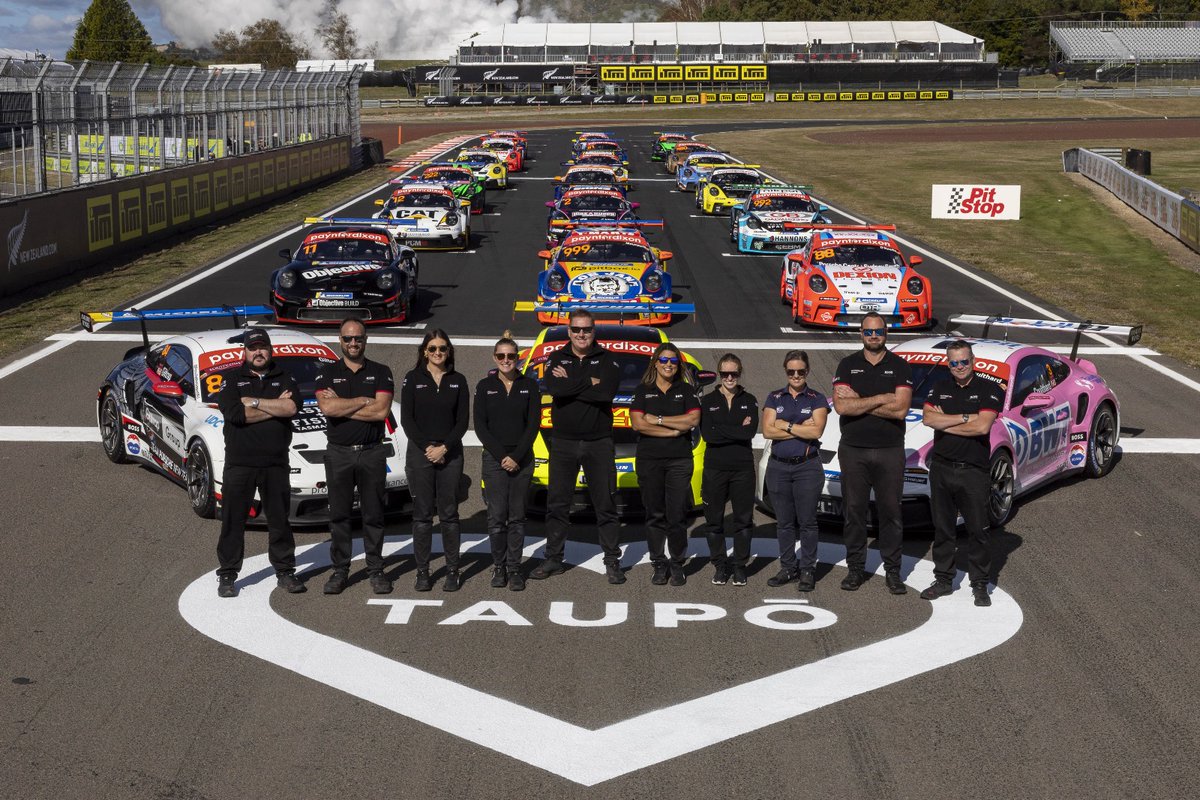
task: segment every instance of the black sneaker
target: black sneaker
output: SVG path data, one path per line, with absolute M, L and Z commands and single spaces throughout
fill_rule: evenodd
M 508 573 L 508 588 L 512 591 L 523 591 L 526 587 L 526 579 L 518 568 L 513 568 Z
M 686 584 L 686 576 L 682 566 L 672 564 L 669 568 L 670 576 L 669 582 L 671 586 L 681 586 Z
M 986 607 L 991 606 L 992 602 L 989 595 L 986 582 L 976 582 L 971 585 L 974 601 L 974 605 L 978 607 Z
M 428 592 L 432 590 L 432 581 L 428 569 L 417 569 L 414 590 L 418 592 Z
M 855 591 L 859 589 L 867 579 L 866 572 L 862 569 L 851 568 L 846 576 L 841 583 L 841 589 L 848 591 Z
M 543 580 L 552 576 L 560 574 L 564 572 L 565 568 L 561 562 L 556 560 L 545 560 L 536 568 L 532 572 L 530 577 L 535 580 Z
M 606 575 L 609 584 L 615 585 L 619 585 L 626 582 L 626 577 L 619 564 L 606 564 Z
M 286 572 L 277 575 L 277 586 L 292 594 L 305 593 L 306 589 L 304 582 L 297 578 L 293 572 Z
M 788 568 L 783 568 L 774 576 L 767 580 L 768 586 L 777 587 L 785 585 L 796 579 L 797 575 L 796 571 Z
M 720 564 L 716 566 L 714 574 L 712 578 L 712 584 L 717 585 L 724 585 L 729 581 L 730 575 L 729 568 L 724 564 Z
M 504 588 L 507 584 L 509 579 L 505 566 L 494 566 L 490 584 L 492 588 Z
M 223 574 L 218 577 L 218 596 L 224 598 L 229 598 L 236 597 L 238 593 L 235 583 L 236 581 L 236 575 Z
M 744 586 L 748 584 L 745 565 L 735 565 L 733 568 L 731 580 L 732 585 L 737 586 Z
M 810 592 L 814 591 L 816 582 L 815 573 L 814 569 L 801 569 L 798 573 L 797 591 L 802 592 Z
M 885 572 L 885 584 L 890 593 L 894 595 L 903 595 L 907 593 L 907 588 L 900 576 L 899 569 L 887 569 Z
M 919 595 L 921 599 L 931 601 L 952 593 L 953 589 L 952 583 L 948 581 L 939 580 L 934 581 L 931 585 L 924 590 Z
M 669 569 L 668 564 L 664 563 L 654 564 L 651 582 L 654 585 L 666 585 L 668 582 Z
M 323 593 L 327 595 L 333 595 L 340 594 L 346 587 L 348 580 L 348 570 L 334 570 L 325 584 L 323 588 Z
M 443 586 L 443 590 L 447 592 L 454 592 L 459 590 L 461 586 L 461 578 L 458 568 L 448 570 Z
M 369 582 L 372 589 L 375 594 L 387 594 L 393 592 L 393 582 L 381 571 L 370 574 Z

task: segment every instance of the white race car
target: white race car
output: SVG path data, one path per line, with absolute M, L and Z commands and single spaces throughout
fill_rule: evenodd
M 772 185 L 757 188 L 740 203 L 730 208 L 730 237 L 741 253 L 788 252 L 803 247 L 811 237 L 812 229 L 795 229 L 791 225 L 829 222 L 822 214 L 828 208 L 813 200 L 808 193 L 810 186 L 787 186 Z
M 383 208 L 373 217 L 386 220 L 408 220 L 417 223 L 403 229 L 403 243 L 417 249 L 469 249 L 471 244 L 470 215 L 470 201 L 461 199 L 441 183 L 412 183 L 395 190 L 389 199 L 375 201 Z
M 179 335 L 131 349 L 102 382 L 97 397 L 97 419 L 104 452 L 113 463 L 140 462 L 186 487 L 193 511 L 204 518 L 219 515 L 224 459 L 223 415 L 217 406 L 217 397 L 229 373 L 242 365 L 244 328 L 232 328 Z M 291 495 L 289 518 L 294 524 L 318 523 L 328 521 L 328 502 L 323 458 L 327 443 L 325 418 L 316 405 L 314 380 L 322 368 L 340 359 L 330 347 L 309 334 L 291 329 L 274 329 L 270 331 L 275 361 L 293 376 L 299 388 L 299 413 L 292 419 L 293 437 L 289 455 Z M 270 307 L 250 307 L 152 310 L 136 312 L 84 312 L 80 321 L 89 332 L 97 324 L 158 320 L 271 315 Z M 395 401 L 386 424 L 387 471 L 387 510 L 402 511 L 412 503 L 403 466 L 407 440 L 399 426 L 400 406 Z M 260 506 L 256 499 L 251 516 L 257 516 Z

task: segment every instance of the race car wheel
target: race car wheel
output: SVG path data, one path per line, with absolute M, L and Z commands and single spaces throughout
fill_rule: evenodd
M 201 441 L 195 441 L 189 449 L 186 467 L 186 482 L 189 498 L 193 511 L 202 518 L 214 518 L 216 511 L 216 499 L 212 463 L 206 447 Z
M 469 226 L 464 232 L 462 236 L 462 244 L 461 249 L 464 251 L 469 250 L 471 246 L 471 234 Z
M 989 524 L 993 527 L 1001 527 L 1011 515 L 1015 494 L 1015 475 L 1011 456 L 1004 450 L 998 450 L 992 457 L 989 470 L 990 486 L 988 509 Z
M 99 417 L 99 426 L 102 444 L 105 454 L 111 462 L 119 464 L 126 463 L 130 460 L 125 451 L 124 434 L 118 401 L 112 391 L 107 391 L 101 402 Z
M 1115 413 L 1110 405 L 1102 404 L 1097 410 L 1092 422 L 1086 454 L 1085 475 L 1090 478 L 1104 477 L 1112 468 L 1115 460 L 1115 451 L 1119 435 Z

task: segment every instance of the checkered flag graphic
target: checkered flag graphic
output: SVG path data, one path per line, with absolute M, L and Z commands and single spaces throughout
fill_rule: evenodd
M 950 202 L 946 213 L 953 214 L 961 213 L 961 204 L 964 192 L 964 187 L 956 187 L 951 190 Z

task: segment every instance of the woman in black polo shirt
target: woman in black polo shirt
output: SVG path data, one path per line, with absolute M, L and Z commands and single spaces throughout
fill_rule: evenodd
M 658 346 L 634 395 L 630 412 L 631 425 L 639 435 L 636 452 L 636 469 L 645 511 L 648 549 L 654 569 L 652 583 L 660 586 L 669 582 L 675 587 L 686 583 L 683 566 L 687 553 L 686 515 L 691 503 L 691 479 L 693 471 L 692 441 L 691 432 L 700 422 L 700 403 L 683 355 L 673 344 L 663 343 Z M 664 550 L 670 549 L 669 563 Z
M 828 402 L 825 396 L 808 385 L 809 359 L 806 351 L 792 350 L 784 358 L 787 386 L 769 394 L 763 403 L 762 424 L 764 437 L 772 441 L 765 482 L 776 516 L 781 569 L 778 574 L 767 581 L 769 586 L 780 586 L 798 579 L 798 591 L 807 592 L 814 590 L 818 537 L 816 506 L 824 480 L 819 444 L 828 416 Z M 798 540 L 801 548 L 798 560 L 795 550 Z
M 419 350 L 416 366 L 405 375 L 401 390 L 401 425 L 408 439 L 406 473 L 413 500 L 413 545 L 417 569 L 415 591 L 430 591 L 432 586 L 429 570 L 432 545 L 432 519 L 435 509 L 440 521 L 447 568 L 444 591 L 457 591 L 462 583 L 459 572 L 460 538 L 457 491 L 463 472 L 462 439 L 467 429 L 469 412 L 469 388 L 465 377 L 454 370 L 454 351 L 448 335 L 439 328 L 426 333 Z
M 520 591 L 525 588 L 525 579 L 520 570 L 525 532 L 525 502 L 533 471 L 532 446 L 540 424 L 541 397 L 537 382 L 517 369 L 518 349 L 508 330 L 494 346 L 495 369 L 478 383 L 475 391 L 474 426 L 483 448 L 481 470 L 484 483 L 484 498 L 487 508 L 488 528 L 493 564 L 492 587 Z

